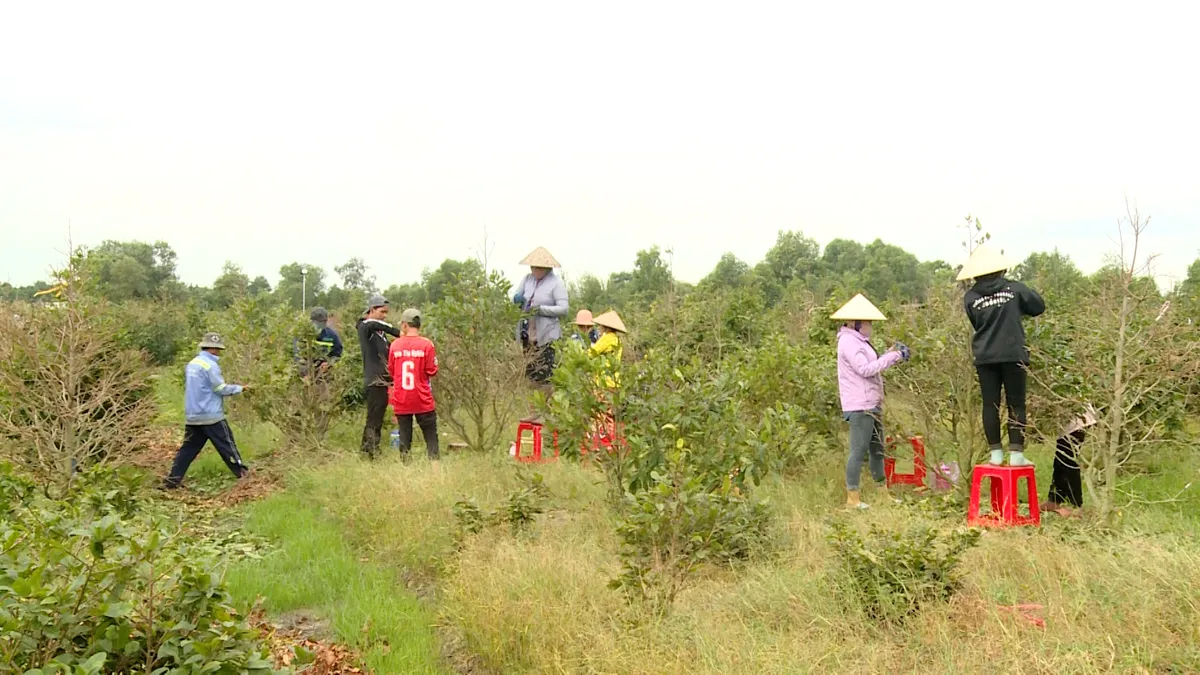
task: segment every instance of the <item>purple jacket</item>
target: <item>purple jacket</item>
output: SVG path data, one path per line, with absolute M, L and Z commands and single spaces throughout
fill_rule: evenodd
M 864 336 L 851 328 L 843 326 L 838 331 L 838 375 L 841 404 L 844 412 L 867 411 L 882 407 L 884 395 L 882 376 L 883 371 L 901 361 L 902 355 L 898 352 L 889 352 L 880 357 Z

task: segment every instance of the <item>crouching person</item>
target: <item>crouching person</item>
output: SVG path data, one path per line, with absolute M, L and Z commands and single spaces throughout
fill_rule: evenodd
M 1081 471 L 1078 456 L 1078 450 L 1086 438 L 1087 430 L 1098 422 L 1099 414 L 1090 403 L 1085 409 L 1083 415 L 1073 420 L 1062 432 L 1056 442 L 1056 452 L 1054 461 L 1051 485 L 1046 499 L 1040 507 L 1043 512 L 1054 512 L 1064 517 L 1075 515 L 1077 509 L 1083 507 L 1083 489 Z
M 218 360 L 225 346 L 221 336 L 215 333 L 207 333 L 199 344 L 200 352 L 186 367 L 185 396 L 185 410 L 186 424 L 183 442 L 176 455 L 170 474 L 164 482 L 164 487 L 171 489 L 180 487 L 189 467 L 206 444 L 211 441 L 229 469 L 240 479 L 250 471 L 242 460 L 224 412 L 224 398 L 249 390 L 248 386 L 224 383 Z
M 439 372 L 435 347 L 431 341 L 420 334 L 422 322 L 420 312 L 416 309 L 406 309 L 400 319 L 401 336 L 391 343 L 389 355 L 389 364 L 393 379 L 390 402 L 397 419 L 401 456 L 407 458 L 412 444 L 414 419 L 422 431 L 429 459 L 439 459 L 439 449 L 436 408 L 429 379 Z
M 865 461 L 875 482 L 882 486 L 883 493 L 889 497 L 885 482 L 884 457 L 884 434 L 882 422 L 884 391 L 881 372 L 909 357 L 908 347 L 900 344 L 880 357 L 869 341 L 873 321 L 882 321 L 886 317 L 866 298 L 859 293 L 830 317 L 842 323 L 838 335 L 838 373 L 840 397 L 844 419 L 849 423 L 849 441 L 850 449 L 845 476 L 848 506 L 863 510 L 869 506 L 861 500 L 860 485 L 862 467 Z

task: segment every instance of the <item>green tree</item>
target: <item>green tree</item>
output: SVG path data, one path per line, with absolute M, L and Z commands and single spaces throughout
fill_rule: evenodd
M 916 301 L 924 298 L 925 292 L 917 258 L 912 254 L 899 247 L 878 239 L 864 248 L 865 265 L 862 272 L 862 286 L 869 296 L 883 300 Z
M 573 305 L 581 309 L 587 308 L 595 313 L 606 311 L 615 305 L 603 281 L 591 274 L 584 274 L 578 281 L 571 285 L 570 294 Z
M 239 266 L 231 261 L 225 261 L 221 275 L 214 281 L 211 296 L 212 305 L 217 309 L 223 309 L 227 308 L 240 298 L 246 297 L 249 293 L 249 279 Z
M 295 309 L 299 309 L 306 304 L 310 307 L 315 306 L 317 297 L 325 291 L 325 272 L 321 267 L 294 262 L 280 267 L 280 281 L 275 289 L 275 293 L 279 301 Z M 307 292 L 308 303 L 302 303 L 302 288 Z M 307 274 L 302 274 L 301 269 L 306 270 Z
M 840 279 L 844 278 L 849 275 L 855 277 L 855 282 L 867 263 L 867 257 L 863 245 L 856 241 L 838 238 L 833 240 L 826 246 L 821 260 L 824 273 Z
M 752 282 L 754 278 L 754 274 L 749 265 L 739 259 L 731 253 L 725 253 L 711 272 L 700 283 L 701 288 L 721 288 L 730 289 L 742 287 Z
M 1200 257 L 1189 266 L 1187 278 L 1177 286 L 1173 295 L 1174 302 L 1178 307 L 1178 311 L 1182 317 L 1193 322 L 1200 319 Z
M 341 287 L 348 290 L 358 290 L 369 294 L 377 291 L 376 277 L 371 274 L 364 260 L 355 256 L 342 265 L 335 267 L 335 271 L 341 280 Z
M 609 298 L 615 307 L 623 307 L 628 298 L 631 293 L 632 285 L 632 274 L 626 271 L 611 274 L 606 285 L 606 291 Z
M 18 287 L 6 282 L 0 285 L 0 299 L 10 301 L 32 301 L 38 292 L 51 288 L 49 284 L 44 281 L 38 281 L 31 285 Z
M 385 289 L 383 294 L 393 306 L 398 308 L 413 307 L 420 307 L 425 304 L 427 296 L 425 288 L 420 283 L 409 283 L 405 284 L 394 284 Z
M 115 302 L 136 299 L 153 299 L 176 295 L 183 291 L 176 276 L 177 255 L 166 242 L 158 241 L 153 244 L 137 241 L 124 241 L 106 240 L 97 247 L 87 252 L 84 263 L 90 284 L 102 297 Z
M 265 277 L 260 275 L 250 282 L 247 288 L 247 292 L 250 297 L 258 297 L 262 295 L 271 293 L 272 289 L 270 283 Z
M 940 260 L 934 261 L 925 261 L 920 263 L 918 268 L 926 294 L 927 294 L 932 287 L 937 286 L 950 285 L 954 284 L 956 273 L 955 269 L 944 261 Z
M 820 246 L 816 241 L 796 231 L 779 231 L 775 245 L 766 254 L 759 267 L 767 272 L 778 285 L 785 287 L 795 279 L 804 279 L 816 272 L 819 264 Z
M 476 260 L 472 259 L 461 261 L 446 258 L 436 270 L 425 270 L 422 274 L 422 282 L 425 292 L 424 302 L 435 303 L 444 298 L 449 287 L 457 283 L 460 278 L 477 278 L 484 275 L 482 265 Z
M 656 298 L 665 293 L 672 287 L 672 274 L 662 258 L 659 246 L 653 246 L 652 248 L 638 252 L 630 282 L 630 290 L 641 298 L 649 300 Z
M 774 246 L 767 251 L 763 261 L 756 266 L 755 272 L 762 281 L 768 302 L 772 306 L 778 302 L 789 285 L 796 281 L 810 280 L 819 270 L 820 258 L 820 248 L 816 241 L 805 236 L 800 232 L 780 231 Z
M 1088 280 L 1069 258 L 1057 250 L 1050 252 L 1033 253 L 1012 271 L 1012 277 L 1027 284 L 1039 291 L 1044 297 L 1051 299 L 1077 295 L 1088 285 Z

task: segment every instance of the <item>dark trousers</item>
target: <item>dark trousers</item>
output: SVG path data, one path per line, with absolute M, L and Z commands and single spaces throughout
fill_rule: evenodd
M 201 425 L 186 425 L 183 442 L 176 455 L 170 474 L 165 482 L 166 487 L 175 488 L 180 486 L 188 469 L 207 442 L 211 442 L 229 469 L 240 479 L 248 470 L 242 460 L 234 439 L 231 429 L 225 420 L 213 424 Z
M 1027 373 L 1023 364 L 1016 363 L 977 365 L 977 372 L 982 395 L 983 405 L 982 417 L 986 439 L 991 449 L 1001 449 L 1001 389 L 1003 388 L 1008 415 L 1007 422 L 1009 449 L 1023 451 L 1024 445 L 1024 429 L 1026 425 L 1026 399 Z
M 432 459 L 438 459 L 440 455 L 439 443 L 437 433 L 437 418 L 436 411 L 431 411 L 427 413 L 418 414 L 396 415 L 399 435 L 399 448 L 402 455 L 407 456 L 411 448 L 413 437 L 413 424 L 414 416 L 422 432 L 426 444 L 428 457 Z
M 1065 504 L 1080 508 L 1083 504 L 1083 492 L 1080 468 L 1077 459 L 1077 449 L 1085 438 L 1085 432 L 1081 430 L 1057 439 L 1051 486 L 1048 495 L 1048 501 L 1057 504 Z
M 366 423 L 363 431 L 361 451 L 371 457 L 378 455 L 382 428 L 388 405 L 388 391 L 386 386 L 368 386 L 365 390 L 365 399 L 367 411 Z

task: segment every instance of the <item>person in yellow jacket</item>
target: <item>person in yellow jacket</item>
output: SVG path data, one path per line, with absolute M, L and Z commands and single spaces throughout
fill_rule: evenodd
M 615 311 L 610 311 L 593 318 L 595 325 L 600 327 L 601 333 L 600 337 L 589 349 L 589 355 L 607 358 L 606 370 L 610 373 L 603 376 L 603 384 L 610 389 L 614 389 L 619 385 L 620 381 L 618 369 L 622 359 L 623 351 L 620 336 L 627 333 L 624 323 Z

